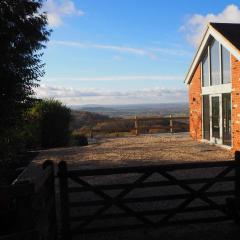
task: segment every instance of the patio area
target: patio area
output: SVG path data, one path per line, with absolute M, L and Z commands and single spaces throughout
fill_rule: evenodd
M 233 153 L 230 151 L 221 147 L 195 141 L 190 138 L 188 133 L 179 133 L 177 134 L 165 134 L 143 135 L 120 138 L 112 138 L 98 139 L 95 143 L 85 147 L 78 147 L 60 148 L 45 150 L 41 151 L 36 160 L 41 162 L 46 159 L 52 160 L 57 163 L 62 160 L 67 161 L 68 165 L 86 167 L 113 166 L 126 166 L 152 164 L 163 164 L 187 162 L 206 161 L 229 160 L 233 159 Z

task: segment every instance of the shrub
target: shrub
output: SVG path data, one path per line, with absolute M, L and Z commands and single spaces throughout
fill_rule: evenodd
M 40 143 L 40 147 L 46 148 L 67 146 L 69 140 L 70 132 L 69 126 L 71 118 L 71 110 L 60 102 L 56 100 L 51 99 L 49 100 L 43 100 L 37 103 L 31 108 L 27 114 L 28 124 L 28 128 L 26 132 L 28 136 L 29 140 L 28 142 Z
M 81 134 L 73 134 L 73 139 L 75 144 L 79 146 L 87 146 L 88 144 L 88 140 L 86 136 Z

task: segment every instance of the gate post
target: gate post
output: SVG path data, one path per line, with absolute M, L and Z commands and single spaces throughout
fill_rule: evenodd
M 65 161 L 61 161 L 58 165 L 59 170 L 58 175 L 59 179 L 60 191 L 60 196 L 61 216 L 61 239 L 64 240 L 70 240 L 72 239 L 70 230 L 69 215 L 69 208 L 68 189 L 68 180 L 67 165 Z
M 56 203 L 56 198 L 55 181 L 55 170 L 53 161 L 49 160 L 46 160 L 43 164 L 42 166 L 43 170 L 49 167 L 51 171 L 50 180 L 50 191 L 52 202 L 50 218 L 51 218 L 51 222 L 53 223 L 53 230 L 50 230 L 49 234 L 50 236 L 54 236 L 53 239 L 57 239 L 58 228 L 57 227 L 57 217 L 56 212 L 57 214 Z

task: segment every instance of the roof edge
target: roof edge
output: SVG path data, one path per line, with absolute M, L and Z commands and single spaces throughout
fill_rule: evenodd
M 238 48 L 237 48 L 223 35 L 212 26 L 211 23 L 208 23 L 205 31 L 202 38 L 200 43 L 195 54 L 192 62 L 190 66 L 184 81 L 185 84 L 190 84 L 191 80 L 197 65 L 198 64 L 203 51 L 204 50 L 210 36 L 211 36 L 218 41 L 233 55 L 239 60 L 240 60 L 240 52 Z
M 189 68 L 186 76 L 184 82 L 185 84 L 189 84 L 190 80 L 190 79 L 192 76 L 192 74 L 191 71 L 194 66 L 194 70 L 196 66 L 194 65 L 196 65 L 195 61 L 200 51 L 200 49 L 203 44 L 204 39 L 205 39 L 210 27 L 210 23 L 208 23 L 205 29 L 204 33 L 200 42 L 197 48 L 197 50 L 194 56 L 191 64 Z M 189 75 L 191 75 L 190 77 Z

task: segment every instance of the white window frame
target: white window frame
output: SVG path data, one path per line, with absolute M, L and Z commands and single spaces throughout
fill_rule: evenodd
M 209 96 L 210 98 L 210 142 L 213 142 L 211 143 L 222 145 L 223 143 L 223 137 L 222 120 L 222 94 L 213 94 Z M 219 97 L 219 138 L 216 138 L 211 135 L 213 135 L 212 130 L 212 98 L 214 97 Z

